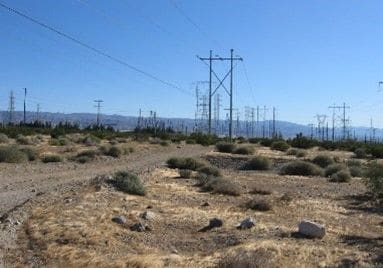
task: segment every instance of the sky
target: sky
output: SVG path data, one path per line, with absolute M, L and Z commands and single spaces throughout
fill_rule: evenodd
M 272 106 L 276 108 L 276 119 L 304 124 L 316 123 L 316 114 L 327 114 L 331 119 L 332 111 L 328 106 L 345 104 L 351 106 L 346 115 L 352 126 L 369 126 L 371 117 L 375 127 L 383 127 L 383 90 L 379 91 L 378 81 L 383 80 L 383 1 L 379 0 L 148 0 L 68 0 L 64 1 L 48 0 L 0 0 L 1 4 L 11 7 L 92 47 L 165 82 L 160 82 L 69 40 L 5 9 L 0 6 L 0 110 L 8 110 L 9 94 L 13 89 L 16 99 L 16 110 L 22 110 L 23 88 L 28 88 L 27 109 L 33 111 L 40 105 L 41 111 L 56 112 L 96 112 L 93 100 L 100 99 L 104 100 L 102 112 L 107 114 L 138 115 L 139 108 L 148 115 L 150 111 L 156 111 L 158 116 L 194 118 L 196 107 L 195 82 L 209 80 L 209 67 L 196 57 L 208 57 L 210 51 L 222 57 L 230 57 L 230 49 L 234 49 L 234 55 L 242 57 L 244 62 L 236 62 L 233 74 L 233 103 L 243 120 L 246 107 L 267 107 L 266 118 L 271 119 Z M 229 69 L 229 62 L 217 62 L 212 65 L 218 76 L 223 77 Z M 227 112 L 229 97 L 221 87 L 217 92 L 222 98 L 221 119 Z M 341 110 L 336 110 L 336 118 L 341 115 Z

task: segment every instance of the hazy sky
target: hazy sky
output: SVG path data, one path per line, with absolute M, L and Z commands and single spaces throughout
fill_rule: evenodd
M 42 111 L 59 112 L 95 112 L 93 99 L 105 100 L 102 112 L 110 114 L 137 115 L 139 107 L 145 111 L 156 110 L 159 116 L 186 117 L 193 118 L 195 110 L 194 81 L 208 79 L 208 68 L 195 55 L 208 56 L 209 50 L 213 50 L 214 55 L 229 56 L 230 47 L 235 49 L 235 54 L 244 58 L 244 62 L 236 65 L 234 73 L 234 105 L 244 116 L 244 106 L 269 106 L 268 118 L 272 106 L 277 107 L 277 118 L 304 124 L 315 122 L 315 114 L 331 114 L 328 105 L 345 103 L 351 106 L 348 114 L 353 125 L 368 125 L 372 116 L 375 126 L 383 127 L 383 91 L 379 93 L 378 82 L 383 79 L 383 1 L 379 0 L 261 0 L 150 0 L 65 0 L 0 0 L 3 3 L 113 56 L 168 82 L 178 85 L 182 90 L 169 87 L 69 41 L 0 7 L 0 109 L 7 109 L 9 90 L 14 89 L 16 97 L 16 110 L 22 110 L 22 88 L 28 87 L 28 110 L 35 110 L 38 102 Z M 218 73 L 223 75 L 229 65 L 217 62 L 215 67 Z M 228 107 L 228 95 L 221 89 L 223 109 Z M 222 118 L 226 111 L 221 110 Z

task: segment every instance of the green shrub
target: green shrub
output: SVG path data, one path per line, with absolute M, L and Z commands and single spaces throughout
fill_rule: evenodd
M 291 146 L 284 141 L 276 141 L 272 143 L 270 147 L 272 150 L 276 150 L 286 152 L 290 147 Z
M 302 157 L 306 156 L 306 151 L 302 149 L 295 148 L 291 148 L 287 151 L 287 155 L 293 155 L 297 157 Z
M 349 169 L 349 171 L 352 177 L 363 177 L 363 169 L 361 167 L 355 166 L 350 166 Z
M 322 176 L 323 174 L 323 170 L 318 166 L 309 162 L 303 161 L 298 161 L 293 161 L 288 163 L 283 166 L 282 167 L 279 173 L 282 175 L 292 175 L 311 176 Z
M 361 147 L 359 148 L 357 148 L 354 152 L 355 159 L 356 158 L 362 159 L 367 157 L 367 152 L 365 148 Z
M 245 204 L 246 208 L 258 211 L 268 211 L 272 209 L 272 204 L 268 200 L 262 199 L 254 199 L 250 200 Z
M 341 170 L 333 174 L 332 175 L 330 179 L 331 182 L 349 182 L 351 180 L 351 176 L 348 170 Z
M 115 158 L 119 158 L 122 154 L 123 152 L 121 148 L 116 146 L 112 146 L 108 148 L 104 153 L 105 155 L 114 157 Z
M 186 142 L 186 144 L 196 144 L 196 141 L 193 139 L 187 139 Z
M 16 137 L 16 141 L 18 144 L 25 145 L 29 145 L 33 144 L 31 139 L 29 138 L 31 137 L 27 137 L 21 134 L 18 134 Z
M 167 164 L 169 168 L 174 168 L 183 169 L 196 170 L 206 165 L 206 163 L 196 159 L 188 157 L 187 158 L 177 157 L 173 157 L 167 160 Z
M 24 162 L 28 160 L 28 156 L 23 152 L 16 146 L 12 145 L 13 146 L 1 146 L 0 149 L 0 162 L 15 163 L 19 163 Z
M 263 146 L 267 147 L 271 146 L 271 145 L 274 141 L 275 140 L 271 139 L 264 138 L 260 140 L 260 144 Z
M 87 135 L 87 136 L 83 138 L 82 143 L 88 146 L 94 146 L 100 143 L 101 141 L 101 139 L 93 135 Z
M 323 168 L 325 168 L 330 165 L 335 163 L 334 158 L 328 155 L 322 154 L 320 155 L 318 155 L 312 159 L 312 162 L 317 165 Z
M 290 142 L 291 146 L 298 148 L 307 149 L 311 148 L 317 145 L 317 141 L 314 140 L 306 137 L 301 133 L 298 133 L 295 138 L 293 138 Z
M 0 133 L 0 143 L 8 143 L 9 141 L 9 139 L 7 135 L 3 133 Z
M 360 167 L 362 166 L 362 162 L 359 160 L 353 159 L 349 159 L 347 162 L 347 166 L 350 167 L 354 166 L 356 167 Z
M 371 155 L 376 158 L 383 158 L 383 145 L 373 145 L 370 149 Z
M 221 194 L 227 195 L 238 196 L 241 194 L 241 190 L 238 185 L 226 179 L 219 177 L 210 176 L 206 176 L 206 177 L 203 182 L 201 182 L 200 186 L 203 191 L 211 191 L 212 193 Z
M 236 148 L 233 151 L 234 155 L 235 154 L 250 155 L 254 153 L 255 151 L 254 147 L 252 146 L 240 146 Z
M 262 156 L 257 156 L 247 161 L 247 162 L 244 167 L 245 169 L 250 170 L 267 170 L 271 169 L 272 163 L 272 162 L 269 158 Z
M 146 191 L 143 184 L 137 175 L 131 173 L 126 171 L 119 171 L 114 174 L 113 179 L 113 183 L 115 187 L 119 190 L 129 194 L 138 195 L 144 196 L 146 193 Z
M 296 155 L 296 157 L 301 158 L 301 157 L 305 157 L 307 155 L 306 151 L 301 149 L 301 150 L 298 151 Z
M 27 157 L 29 161 L 33 161 L 37 159 L 39 156 L 38 152 L 34 149 L 29 147 L 23 147 L 25 148 L 21 148 L 20 151 L 24 153 Z
M 187 169 L 180 169 L 179 172 L 180 177 L 183 178 L 190 178 L 192 175 L 192 171 Z
M 54 154 L 46 154 L 41 157 L 41 161 L 44 163 L 57 162 L 62 162 L 63 160 L 63 159 L 60 155 Z
M 78 158 L 77 156 L 74 160 L 77 162 L 82 164 L 90 162 L 94 159 L 93 158 L 86 156 L 79 156 Z
M 339 164 L 332 164 L 328 166 L 327 166 L 325 170 L 325 175 L 326 177 L 330 177 L 334 174 L 342 170 L 344 170 L 347 168 L 343 165 Z
M 365 182 L 368 188 L 372 194 L 374 198 L 378 201 L 382 201 L 383 199 L 383 164 L 382 164 L 375 162 L 371 163 L 366 173 L 366 178 Z
M 84 156 L 90 158 L 95 158 L 98 154 L 99 153 L 95 150 L 86 150 L 79 152 L 77 155 L 77 157 L 82 157 Z
M 235 144 L 227 142 L 220 142 L 215 145 L 215 146 L 218 152 L 228 153 L 232 153 L 236 147 Z
M 206 174 L 206 175 L 219 176 L 221 175 L 221 173 L 219 169 L 215 167 L 211 166 L 204 166 L 197 169 L 198 172 Z

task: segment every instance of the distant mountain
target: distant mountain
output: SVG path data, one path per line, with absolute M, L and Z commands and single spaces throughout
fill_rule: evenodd
M 38 114 L 27 111 L 26 118 L 28 122 L 34 121 L 38 119 L 44 122 L 52 122 L 54 125 L 65 121 L 79 124 L 82 128 L 96 123 L 96 114 L 90 113 L 69 113 L 71 114 L 42 112 Z M 260 121 L 258 125 L 252 128 L 251 123 L 247 123 L 243 121 L 233 121 L 233 131 L 234 135 L 243 136 L 256 136 L 260 137 L 265 136 L 271 136 L 273 127 L 271 120 L 266 121 Z M 284 138 L 294 137 L 298 133 L 302 133 L 306 136 L 310 136 L 312 131 L 315 137 L 317 134 L 316 128 L 313 129 L 309 126 L 283 121 L 276 121 L 275 126 L 276 133 L 281 133 Z M 138 124 L 139 118 L 135 116 L 109 115 L 101 114 L 101 120 L 102 124 L 112 126 L 119 130 L 133 130 Z M 156 118 L 157 123 L 181 131 L 190 133 L 196 129 L 196 121 L 194 119 L 182 118 Z M 350 137 L 354 137 L 354 135 L 360 139 L 370 138 L 373 134 L 370 128 L 364 127 L 354 127 L 348 131 Z M 220 120 L 218 130 L 214 131 L 220 135 L 224 135 L 228 133 L 228 121 Z M 19 122 L 23 120 L 23 112 L 17 110 L 13 115 L 13 122 Z M 4 123 L 9 122 L 9 112 L 5 111 L 0 111 L 0 120 Z M 154 124 L 154 118 L 146 118 L 140 120 L 142 126 Z M 383 139 L 383 129 L 374 129 L 376 139 Z M 199 129 L 207 130 L 207 123 L 206 122 L 197 122 Z M 338 127 L 335 132 L 337 137 L 342 136 L 342 130 Z M 331 137 L 331 128 L 328 132 L 329 139 Z M 213 121 L 213 130 L 215 130 L 215 125 Z M 327 136 L 326 130 L 324 135 Z

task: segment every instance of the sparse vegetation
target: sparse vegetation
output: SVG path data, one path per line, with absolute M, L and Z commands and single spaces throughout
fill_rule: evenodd
M 184 158 L 180 157 L 173 157 L 167 160 L 167 164 L 169 168 L 174 168 L 183 169 L 196 170 L 204 166 L 206 166 L 206 163 L 200 160 L 188 157 Z
M 12 146 L 1 146 L 0 149 L 0 162 L 15 163 L 19 163 L 27 161 L 28 159 L 27 155 L 23 152 L 16 146 L 14 145 L 10 145 Z
M 318 155 L 312 159 L 312 162 L 317 165 L 323 168 L 325 168 L 330 165 L 335 163 L 334 158 L 331 156 L 323 154 L 319 154 L 321 155 Z
M 254 153 L 255 151 L 254 147 L 250 145 L 241 145 L 243 146 L 239 146 L 233 150 L 234 155 L 235 154 L 250 155 Z
M 218 176 L 222 175 L 221 174 L 220 170 L 218 168 L 211 166 L 203 166 L 197 169 L 197 171 L 201 173 L 203 173 L 207 175 Z
M 221 177 L 207 176 L 204 176 L 200 177 L 200 183 L 199 185 L 203 191 L 211 191 L 212 193 L 221 194 L 227 195 L 238 196 L 241 194 L 241 190 L 238 185 L 226 179 Z
M 282 141 L 276 141 L 271 144 L 270 147 L 272 150 L 276 150 L 280 151 L 285 152 L 290 148 L 290 145 L 284 141 L 280 140 Z
M 104 153 L 105 155 L 115 157 L 113 158 L 118 158 L 123 154 L 123 150 L 120 147 L 116 146 L 111 146 L 105 150 Z
M 21 145 L 29 145 L 33 144 L 33 143 L 30 137 L 25 136 L 21 134 L 18 134 L 16 137 L 16 142 Z
M 87 136 L 83 138 L 82 143 L 88 146 L 94 146 L 100 143 L 101 141 L 101 139 L 93 135 L 87 135 Z
M 330 179 L 331 182 L 349 182 L 351 180 L 351 176 L 349 171 L 347 170 L 341 170 L 333 174 L 332 175 Z
M 235 144 L 227 142 L 220 142 L 215 145 L 215 146 L 218 152 L 228 153 L 232 153 L 236 147 Z
M 356 158 L 362 159 L 367 157 L 367 152 L 365 148 L 361 147 L 359 148 L 357 148 L 354 152 L 355 159 Z
M 352 177 L 363 177 L 364 173 L 363 175 L 363 169 L 361 167 L 355 166 L 350 166 L 349 169 L 349 171 Z
M 41 157 L 41 161 L 44 163 L 57 162 L 62 162 L 63 160 L 63 159 L 60 155 L 56 154 L 46 154 Z
M 272 203 L 269 201 L 265 199 L 260 199 L 256 198 L 248 201 L 245 205 L 246 208 L 258 211 L 267 211 L 272 210 Z
M 291 175 L 310 176 L 322 176 L 323 174 L 323 170 L 318 166 L 312 163 L 304 161 L 296 160 L 298 161 L 293 161 L 288 163 L 283 166 L 282 167 L 279 173 L 282 175 Z
M 262 189 L 256 187 L 248 193 L 252 194 L 265 195 L 270 195 L 272 192 L 270 190 Z
M 267 170 L 271 169 L 272 163 L 272 162 L 269 158 L 262 156 L 257 156 L 252 158 L 245 164 L 244 168 L 248 170 Z
M 299 158 L 302 157 L 306 156 L 306 154 L 307 154 L 305 150 L 296 148 L 291 148 L 287 151 L 287 155 L 293 155 Z
M 375 199 L 379 202 L 383 202 L 383 164 L 375 162 L 371 163 L 366 173 L 366 177 L 365 182 L 368 188 L 372 194 Z
M 21 148 L 20 151 L 24 153 L 27 157 L 29 161 L 33 161 L 37 159 L 38 159 L 39 155 L 37 151 L 33 148 L 29 147 L 23 147 L 25 148 Z
M 325 175 L 326 177 L 330 177 L 334 174 L 342 170 L 344 170 L 347 168 L 343 165 L 341 164 L 332 164 L 328 166 L 327 166 L 325 170 Z
M 145 187 L 137 175 L 134 174 L 126 171 L 119 171 L 114 174 L 113 179 L 113 183 L 116 188 L 121 191 L 129 194 L 136 195 L 144 196 L 146 193 Z
M 7 135 L 3 133 L 0 133 L 0 143 L 8 143 L 9 141 L 9 139 Z

